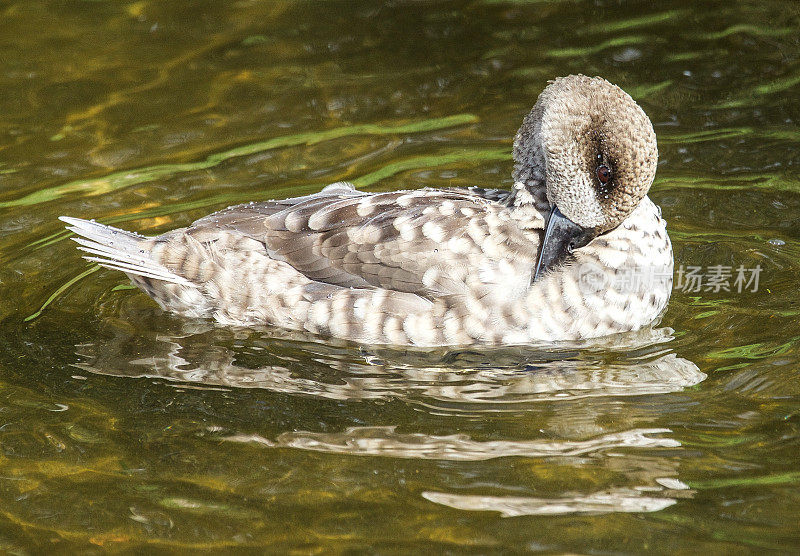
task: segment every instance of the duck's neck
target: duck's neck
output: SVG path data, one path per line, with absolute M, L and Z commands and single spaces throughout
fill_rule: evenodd
M 515 179 L 511 193 L 506 201 L 507 206 L 519 208 L 530 207 L 543 212 L 549 212 L 549 202 L 546 196 L 546 189 L 542 181 L 536 180 L 522 181 Z
M 514 154 L 515 161 L 512 175 L 514 182 L 510 205 L 517 206 L 529 206 L 542 207 L 546 210 L 549 205 L 546 195 L 545 176 L 546 161 L 539 142 L 526 139 L 521 129 L 515 141 Z
M 538 141 L 525 140 L 523 130 L 520 131 L 515 142 L 514 154 L 515 162 L 512 174 L 514 181 L 511 194 L 508 199 L 508 206 L 513 207 L 512 214 L 514 218 L 518 220 L 521 228 L 532 230 L 538 233 L 545 227 L 545 217 L 550 211 L 550 204 L 547 198 L 545 180 L 545 170 L 546 166 L 543 154 Z
M 517 222 L 521 230 L 540 234 L 546 225 L 545 217 L 550 211 L 550 205 L 546 196 L 545 187 L 537 182 L 525 182 L 515 181 L 512 190 L 505 203 L 511 209 L 510 214 Z
M 545 161 L 540 149 L 537 147 L 533 147 L 527 152 L 514 152 L 515 157 L 514 166 L 512 173 L 515 183 L 520 183 L 543 186 L 545 179 Z M 524 162 L 520 162 L 520 157 L 523 157 Z

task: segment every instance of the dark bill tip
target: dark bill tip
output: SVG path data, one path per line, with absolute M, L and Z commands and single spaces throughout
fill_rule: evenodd
M 544 275 L 547 271 L 561 263 L 571 254 L 573 250 L 584 246 L 598 235 L 596 228 L 584 228 L 573 222 L 561 213 L 559 209 L 553 206 L 549 217 L 534 276 L 534 281 L 538 280 L 540 276 Z

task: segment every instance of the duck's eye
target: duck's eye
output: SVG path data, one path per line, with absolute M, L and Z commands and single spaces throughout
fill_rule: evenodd
M 610 181 L 612 177 L 612 173 L 610 169 L 605 165 L 598 166 L 596 171 L 597 177 L 600 182 L 605 185 Z

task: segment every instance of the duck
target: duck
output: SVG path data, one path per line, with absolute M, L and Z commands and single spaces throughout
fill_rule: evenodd
M 124 273 L 163 309 L 191 318 L 212 319 L 225 326 L 276 327 L 369 345 L 421 346 L 512 345 L 584 340 L 637 330 L 656 322 L 665 310 L 672 290 L 673 250 L 660 209 L 647 196 L 655 176 L 658 159 L 657 139 L 650 119 L 628 93 L 601 77 L 571 75 L 548 82 L 513 140 L 512 188 L 429 188 L 373 193 L 360 191 L 347 182 L 334 183 L 311 195 L 233 206 L 197 220 L 190 225 L 151 238 L 89 220 L 61 216 L 87 260 Z

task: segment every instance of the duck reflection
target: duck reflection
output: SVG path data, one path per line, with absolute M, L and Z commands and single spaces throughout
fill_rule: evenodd
M 609 512 L 639 512 L 660 510 L 693 493 L 678 479 L 676 458 L 658 456 L 658 451 L 673 452 L 681 447 L 666 428 L 633 426 L 651 419 L 647 411 L 657 411 L 658 400 L 629 408 L 617 419 L 607 419 L 617 411 L 620 398 L 680 392 L 706 378 L 694 363 L 676 355 L 668 346 L 672 330 L 661 328 L 592 343 L 541 347 L 424 351 L 363 348 L 334 343 L 321 344 L 291 333 L 220 329 L 208 323 L 183 323 L 168 334 L 112 327 L 106 341 L 78 346 L 78 367 L 87 372 L 117 376 L 155 378 L 198 388 L 257 388 L 285 394 L 331 400 L 367 401 L 397 399 L 437 416 L 469 417 L 515 411 L 521 416 L 534 412 L 546 423 L 547 435 L 538 428 L 531 439 L 480 440 L 465 434 L 438 435 L 416 432 L 399 432 L 395 426 L 358 426 L 337 432 L 291 431 L 269 436 L 211 427 L 207 434 L 216 440 L 275 449 L 291 449 L 343 455 L 462 462 L 476 462 L 510 457 L 541 458 L 572 466 L 599 465 L 609 472 L 622 475 L 633 485 L 588 493 L 574 492 L 551 498 L 448 493 L 433 489 L 418 493 L 431 502 L 465 510 L 497 511 L 504 516 Z
M 707 377 L 692 362 L 678 356 L 665 345 L 671 338 L 671 329 L 664 328 L 604 339 L 602 343 L 566 344 L 546 348 L 524 347 L 457 350 L 395 350 L 388 348 L 369 350 L 345 344 L 322 344 L 294 334 L 278 332 L 268 336 L 248 330 L 230 331 L 202 323 L 191 323 L 172 334 L 137 332 L 121 327 L 111 328 L 112 336 L 107 341 L 78 345 L 76 366 L 88 372 L 116 376 L 156 378 L 200 386 L 242 388 L 259 388 L 278 392 L 341 400 L 413 398 L 434 406 L 439 402 L 457 402 L 462 409 L 499 411 L 530 402 L 612 396 L 630 396 L 676 392 L 699 383 Z
M 577 493 L 567 497 L 556 498 L 506 497 L 452 494 L 425 491 L 422 495 L 427 500 L 457 509 L 474 510 L 497 511 L 504 517 L 532 515 L 593 514 L 615 512 L 647 512 L 658 511 L 677 503 L 677 499 L 668 497 L 647 496 L 648 489 L 619 488 L 585 495 Z M 656 488 L 652 490 L 658 491 L 663 490 Z

